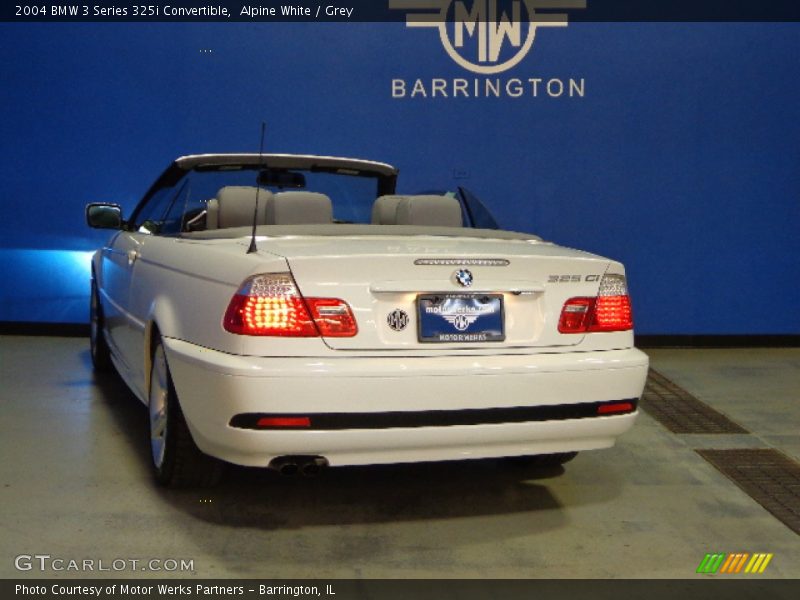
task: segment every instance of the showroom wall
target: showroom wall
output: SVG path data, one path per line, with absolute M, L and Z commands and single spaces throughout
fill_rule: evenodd
M 800 334 L 800 312 L 788 306 L 800 279 L 800 24 L 573 23 L 567 28 L 540 28 L 530 52 L 513 68 L 495 75 L 476 75 L 449 58 L 435 30 L 396 23 L 310 24 L 1 24 L 0 29 L 1 124 L 0 321 L 86 322 L 89 255 L 107 237 L 84 226 L 83 207 L 88 201 L 117 201 L 129 212 L 156 175 L 177 155 L 202 152 L 257 151 L 260 121 L 267 121 L 267 151 L 349 155 L 386 161 L 401 167 L 400 191 L 466 186 L 484 200 L 505 228 L 535 232 L 550 240 L 616 258 L 627 264 L 639 334 Z

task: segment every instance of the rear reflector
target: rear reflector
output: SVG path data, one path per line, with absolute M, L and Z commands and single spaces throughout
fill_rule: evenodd
M 614 403 L 602 404 L 598 406 L 597 413 L 598 415 L 613 414 L 634 412 L 635 406 L 630 402 L 616 402 Z
M 223 320 L 224 329 L 229 332 L 243 335 L 293 337 L 351 337 L 357 334 L 357 327 L 352 312 L 346 302 L 333 298 L 303 298 L 290 273 L 275 273 L 255 276 L 247 279 L 230 301 Z
M 290 428 L 303 427 L 307 428 L 311 426 L 311 421 L 309 417 L 263 417 L 257 420 L 256 427 L 259 428 Z
M 581 297 L 571 298 L 565 302 L 559 321 L 558 329 L 560 333 L 577 333 L 623 331 L 633 329 L 633 323 L 631 306 L 624 275 L 605 275 L 602 280 L 597 297 Z

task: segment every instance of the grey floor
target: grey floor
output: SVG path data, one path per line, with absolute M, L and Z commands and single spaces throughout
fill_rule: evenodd
M 192 559 L 194 572 L 171 574 L 180 577 L 558 578 L 691 578 L 706 552 L 774 552 L 774 557 L 763 577 L 800 577 L 800 538 L 692 451 L 696 448 L 775 447 L 800 460 L 800 349 L 750 350 L 662 350 L 650 352 L 653 367 L 755 433 L 747 436 L 674 436 L 645 414 L 613 450 L 583 453 L 564 470 L 538 471 L 498 461 L 336 469 L 317 479 L 284 479 L 270 472 L 235 469 L 222 487 L 206 493 L 165 491 L 154 486 L 148 472 L 146 412 L 116 377 L 94 378 L 84 339 L 0 336 L 0 452 L 0 577 L 81 576 L 75 573 L 19 573 L 13 565 L 15 555 L 44 554 L 66 559 Z M 171 576 L 167 573 L 126 571 L 115 576 Z

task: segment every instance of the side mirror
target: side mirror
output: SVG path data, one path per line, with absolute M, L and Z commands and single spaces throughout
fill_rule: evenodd
M 104 203 L 91 203 L 86 206 L 86 217 L 87 223 L 91 228 L 106 229 L 121 229 L 123 225 L 122 210 L 120 206 L 116 204 Z

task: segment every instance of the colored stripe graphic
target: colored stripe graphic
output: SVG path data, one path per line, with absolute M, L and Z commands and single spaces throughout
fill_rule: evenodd
M 705 573 L 707 565 L 710 560 L 711 556 L 711 554 L 706 554 L 705 556 L 698 567 L 696 571 L 696 573 Z
M 707 553 L 699 565 L 695 572 L 705 574 L 738 574 L 742 573 L 749 574 L 759 574 L 764 572 L 767 566 L 775 554 L 769 553 L 756 553 L 752 554 L 744 552 L 742 553 Z
M 732 574 L 740 572 L 749 555 L 748 553 L 737 553 L 733 554 L 730 554 L 727 560 L 720 571 L 720 573 L 725 573 Z
M 755 553 L 745 569 L 745 573 L 763 573 L 773 556 L 773 553 Z
M 725 573 L 729 571 L 728 570 L 736 560 L 739 556 L 736 554 L 729 554 L 727 557 L 720 570 L 721 573 Z
M 706 554 L 704 558 L 701 562 L 696 572 L 698 573 L 713 574 L 717 572 L 727 555 L 724 553 L 717 553 L 713 554 Z
M 752 556 L 750 561 L 745 569 L 745 573 L 749 573 L 753 572 L 753 569 L 758 567 L 763 559 L 763 555 L 757 553 Z
M 773 554 L 772 553 L 768 553 L 765 558 L 760 568 L 759 573 L 763 573 L 773 556 Z
M 738 563 L 734 572 L 738 574 L 741 571 L 750 555 L 747 553 L 743 553 Z

